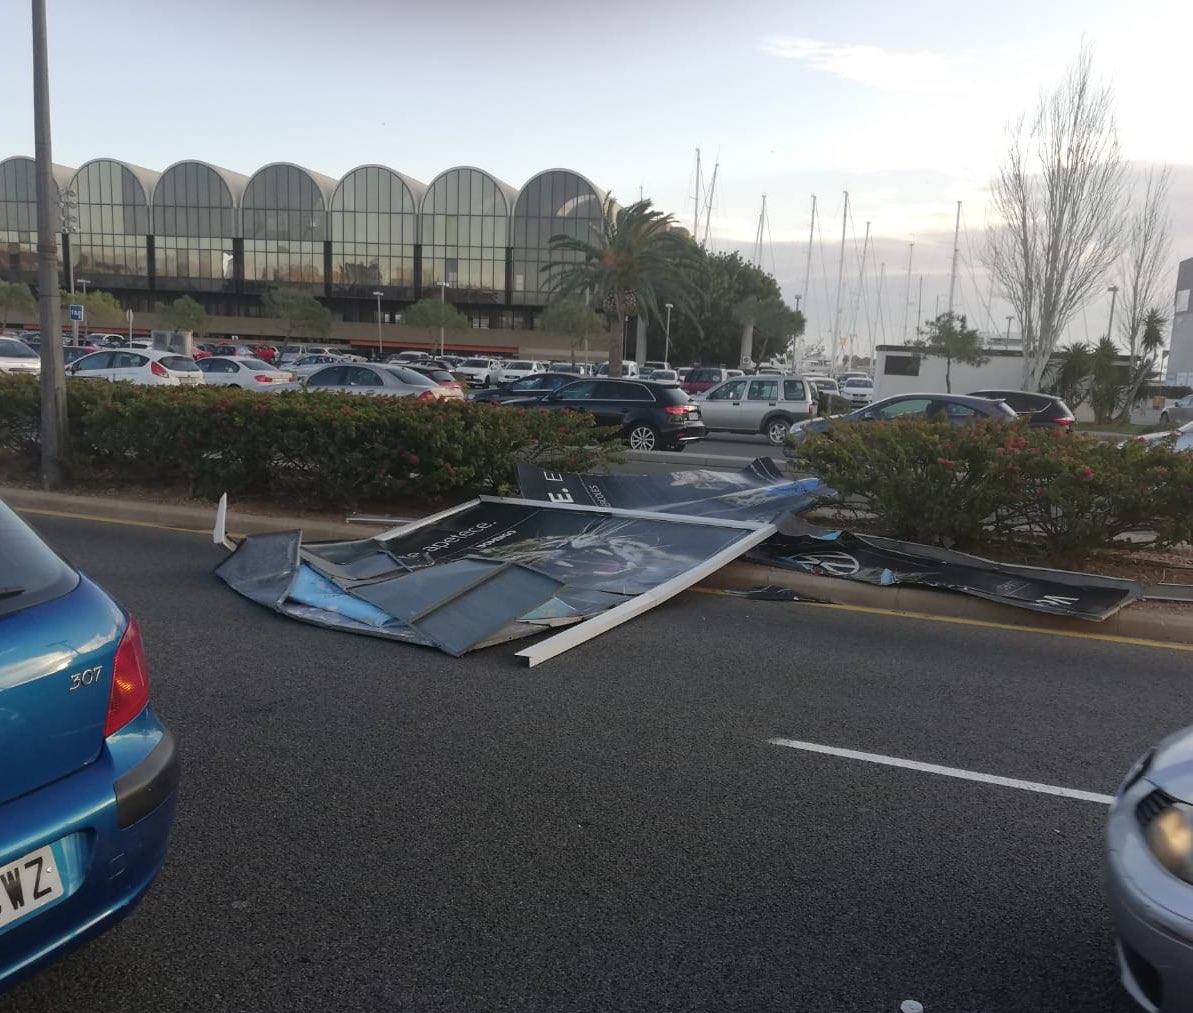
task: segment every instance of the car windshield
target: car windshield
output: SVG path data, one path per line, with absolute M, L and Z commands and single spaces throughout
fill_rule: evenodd
M 17 358 L 38 358 L 38 355 L 30 347 L 17 339 L 0 339 L 0 357 Z
M 869 379 L 854 378 L 846 381 L 844 386 L 847 388 L 872 388 L 873 384 Z
M 159 361 L 166 368 L 172 371 L 179 372 L 202 372 L 194 360 L 185 356 L 173 355 L 175 356 L 163 356 Z M 247 362 L 252 362 L 257 360 L 244 360 Z
M 506 364 L 505 368 L 511 370 L 522 371 L 531 369 L 533 364 L 526 361 L 513 361 Z
M 406 384 L 423 387 L 433 387 L 437 386 L 435 381 L 416 371 L 398 366 L 391 366 L 386 368 L 390 374 Z
M 59 596 L 72 589 L 77 582 L 75 573 L 46 546 L 24 522 L 2 502 L 0 502 L 0 616 Z
M 489 361 L 482 359 L 467 359 L 461 364 L 466 367 L 480 367 L 484 368 L 489 366 Z

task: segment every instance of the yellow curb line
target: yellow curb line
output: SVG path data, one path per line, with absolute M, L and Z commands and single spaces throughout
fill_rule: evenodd
M 105 517 L 89 514 L 30 507 L 15 507 L 17 513 L 83 520 L 94 522 L 149 528 L 167 531 L 205 535 L 211 536 L 211 529 L 195 529 L 168 525 L 157 522 Z M 229 532 L 230 537 L 240 538 L 242 535 Z
M 861 613 L 971 626 L 1061 637 L 1095 640 L 1132 646 L 1138 646 L 1181 651 L 1193 651 L 1193 644 L 1186 644 L 1109 634 L 1087 633 L 991 621 L 882 608 L 823 602 L 799 601 L 795 603 L 810 607 L 842 610 Z M 691 589 L 700 593 L 741 597 L 723 589 L 696 587 Z

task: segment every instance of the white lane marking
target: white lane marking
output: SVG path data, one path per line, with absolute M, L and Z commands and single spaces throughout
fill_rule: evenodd
M 996 785 L 1109 805 L 1113 803 L 1114 797 L 1109 795 L 978 772 L 885 755 L 865 752 L 784 738 L 777 737 L 767 740 L 772 745 L 852 759 Z

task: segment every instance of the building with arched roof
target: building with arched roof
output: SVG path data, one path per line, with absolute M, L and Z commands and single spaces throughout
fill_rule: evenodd
M 562 262 L 579 259 L 579 253 L 554 253 L 549 242 L 555 234 L 584 239 L 599 233 L 604 214 L 605 193 L 580 174 L 566 169 L 550 169 L 533 176 L 518 194 L 511 219 L 511 303 L 518 306 L 541 306 L 549 300 L 549 281 L 545 267 L 553 261 Z
M 77 230 L 71 233 L 70 252 L 75 277 L 86 276 L 93 288 L 148 287 L 150 272 L 151 223 L 149 197 L 160 175 L 155 171 L 113 159 L 101 158 L 87 162 L 76 171 L 69 188 L 76 203 Z
M 338 297 L 373 297 L 374 292 L 381 291 L 386 299 L 414 299 L 417 285 L 418 213 L 420 204 L 427 189 L 426 185 L 385 166 L 364 164 L 348 172 L 336 186 L 330 202 L 331 294 Z
M 240 233 L 239 206 L 249 179 L 240 174 L 196 160 L 183 160 L 167 168 L 157 182 L 152 196 L 155 284 L 157 288 L 189 292 L 233 292 L 236 282 L 236 243 Z
M 327 210 L 336 181 L 290 163 L 273 163 L 258 170 L 248 181 L 241 200 L 245 290 L 263 291 L 276 286 L 307 287 L 323 292 L 326 288 L 325 241 L 327 237 Z
M 37 228 L 36 173 L 35 159 L 27 156 L 14 156 L 0 161 L 0 281 L 35 283 L 37 267 Z M 54 222 L 56 234 L 62 232 L 61 193 L 68 187 L 75 170 L 64 166 L 54 165 L 52 169 Z M 59 234 L 59 267 L 61 271 L 61 238 Z
M 514 188 L 480 169 L 468 165 L 445 170 L 429 184 L 421 206 L 421 289 L 427 293 L 437 291 L 441 283 L 447 288 L 443 295 L 449 301 L 473 305 L 503 306 L 507 303 L 509 215 L 517 195 Z

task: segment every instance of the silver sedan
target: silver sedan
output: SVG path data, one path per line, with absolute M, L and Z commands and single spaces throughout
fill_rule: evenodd
M 345 363 L 327 366 L 310 375 L 304 385 L 308 390 L 392 397 L 413 397 L 423 401 L 437 400 L 446 396 L 445 391 L 434 380 L 406 368 L 392 365 L 360 365 Z
M 1117 953 L 1123 986 L 1144 1009 L 1156 1013 L 1193 1010 L 1193 803 L 1193 728 L 1186 728 L 1163 741 L 1137 761 L 1120 787 L 1110 812 L 1107 841 L 1107 878 L 1109 899 L 1115 922 Z

